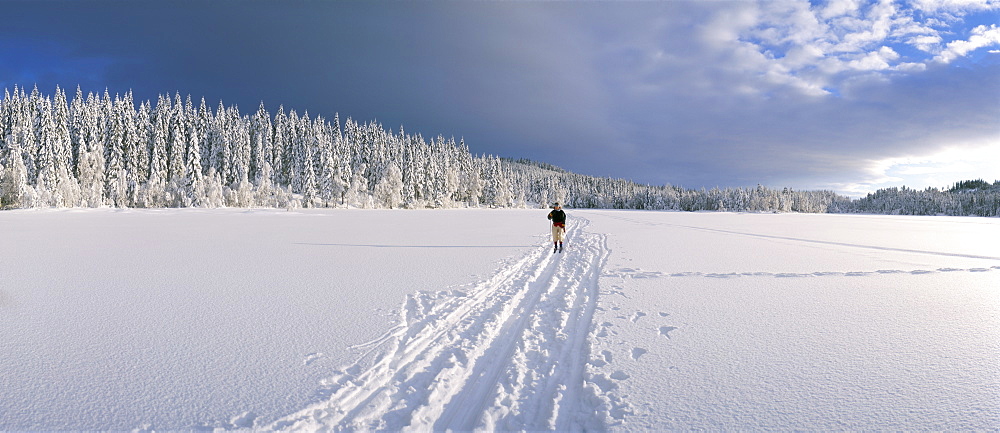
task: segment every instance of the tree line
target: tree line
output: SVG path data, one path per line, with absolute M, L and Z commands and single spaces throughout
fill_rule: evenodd
M 468 207 L 527 207 L 559 202 L 577 208 L 647 209 L 776 212 L 849 212 L 996 216 L 1000 210 L 1000 185 L 969 181 L 949 190 L 886 189 L 855 201 L 828 191 L 775 190 L 763 187 L 700 190 L 640 184 L 624 179 L 601 178 L 572 173 L 549 164 L 472 154 L 464 141 L 439 136 L 432 139 L 383 128 L 382 124 L 310 115 L 279 107 L 273 115 L 261 104 L 254 114 L 242 114 L 238 107 L 219 104 L 212 110 L 203 98 L 196 105 L 191 97 L 160 95 L 155 104 L 145 100 L 137 105 L 130 91 L 123 95 L 83 93 L 79 87 L 71 100 L 60 87 L 50 96 L 16 87 L 0 100 L 0 208 L 69 207 L 254 207 L 277 208 L 316 207 L 407 208 Z
M 949 189 L 928 188 L 923 190 L 918 190 L 904 187 L 881 189 L 864 197 L 854 201 L 848 211 L 859 213 L 894 214 L 899 215 L 948 215 L 971 216 L 1000 216 L 1000 180 L 990 184 L 981 179 L 958 182 Z

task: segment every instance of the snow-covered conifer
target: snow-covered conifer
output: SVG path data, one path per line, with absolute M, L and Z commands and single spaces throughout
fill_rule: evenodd
M 190 187 L 190 180 L 187 176 L 188 168 L 186 163 L 188 150 L 188 142 L 189 138 L 187 120 L 184 116 L 183 107 L 180 95 L 175 95 L 175 102 L 171 110 L 170 119 L 168 127 L 168 169 L 167 190 L 171 198 L 171 205 L 181 207 L 191 206 L 194 200 Z
M 145 185 L 142 199 L 147 207 L 157 207 L 168 206 L 166 185 L 169 179 L 168 146 L 169 131 L 171 123 L 171 117 L 170 98 L 160 95 L 155 108 L 152 112 L 150 122 L 150 130 L 148 139 L 149 157 L 149 163 L 148 176 Z
M 273 132 L 270 117 L 261 101 L 260 107 L 253 117 L 249 129 L 252 156 L 250 167 L 250 178 L 258 185 L 262 183 L 263 167 L 271 164 L 272 146 Z
M 273 172 L 273 179 L 276 184 L 283 185 L 288 185 L 290 177 L 288 170 L 288 148 L 287 127 L 288 119 L 284 111 L 283 106 L 279 106 L 277 113 L 274 117 L 273 127 L 271 164 Z
M 185 173 L 184 177 L 189 184 L 191 199 L 191 205 L 196 206 L 200 206 L 205 200 L 206 191 L 204 182 L 203 169 L 201 162 L 202 152 L 200 147 L 202 135 L 197 128 L 197 123 L 193 122 L 188 125 L 187 137 L 188 141 L 186 149 L 187 149 L 184 161 Z
M 217 208 L 225 206 L 225 193 L 223 183 L 221 177 L 216 170 L 215 167 L 210 167 L 204 178 L 204 185 L 205 191 L 204 195 L 203 206 L 209 208 Z
M 349 188 L 346 197 L 347 206 L 355 206 L 365 208 L 370 206 L 365 205 L 369 202 L 370 195 L 367 186 L 367 182 L 363 173 L 367 172 L 367 167 L 363 164 L 359 164 L 352 168 L 352 174 Z
M 375 188 L 375 198 L 381 204 L 391 209 L 399 207 L 403 200 L 402 194 L 403 186 L 402 173 L 397 164 L 393 162 L 389 164 Z
M 128 184 L 125 157 L 125 117 L 121 112 L 124 108 L 124 104 L 120 103 L 118 96 L 113 103 L 106 90 L 104 104 L 108 114 L 106 121 L 105 162 L 105 196 L 109 204 L 116 207 L 126 207 L 128 203 L 127 198 Z
M 319 197 L 323 206 L 330 206 L 340 202 L 345 186 L 338 171 L 340 166 L 337 158 L 335 155 L 335 142 L 337 139 L 331 130 L 327 128 L 325 124 L 321 122 L 317 122 L 314 126 L 314 133 L 319 137 L 317 142 L 319 155 L 318 157 L 320 166 L 318 183 L 319 193 Z
M 249 125 L 240 115 L 237 107 L 232 107 L 228 112 L 228 130 L 230 138 L 231 154 L 231 172 L 229 181 L 234 185 L 242 183 L 247 184 L 251 178 L 251 165 L 252 155 L 250 139 Z
M 256 206 L 268 208 L 276 208 L 281 206 L 279 195 L 281 191 L 275 187 L 271 180 L 273 175 L 271 166 L 269 162 L 264 161 L 260 169 L 259 177 L 254 194 L 254 202 Z
M 27 172 L 21 152 L 19 144 L 11 140 L 4 148 L 2 153 L 0 153 L 0 163 L 4 167 L 0 175 L 0 209 L 17 208 L 26 206 L 26 201 L 30 187 L 27 181 Z
M 300 194 L 304 192 L 307 160 L 307 138 L 305 132 L 308 127 L 308 113 L 305 113 L 301 119 L 294 110 L 290 110 L 289 115 L 289 120 L 286 125 L 286 138 L 288 139 L 287 150 L 287 168 L 289 179 L 289 185 L 293 193 Z

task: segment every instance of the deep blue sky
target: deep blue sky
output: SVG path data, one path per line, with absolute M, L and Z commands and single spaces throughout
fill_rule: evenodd
M 50 95 L 57 85 L 74 90 L 120 93 L 132 89 L 139 101 L 174 92 L 255 111 L 261 100 L 272 113 L 280 106 L 332 118 L 334 113 L 426 136 L 464 137 L 474 152 L 540 160 L 584 174 L 627 178 L 646 183 L 699 187 L 763 185 L 801 189 L 831 189 L 855 195 L 885 186 L 938 187 L 966 178 L 1000 179 L 1000 7 L 989 0 L 919 0 L 907 2 L 821 1 L 709 2 L 485 2 L 179 1 L 82 1 L 4 1 L 0 32 L 0 87 L 33 86 Z

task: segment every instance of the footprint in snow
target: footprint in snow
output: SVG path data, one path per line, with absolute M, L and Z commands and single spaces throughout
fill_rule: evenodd
M 590 382 L 596 385 L 603 393 L 607 393 L 614 390 L 618 388 L 618 385 L 612 380 L 603 374 L 597 374 L 590 377 Z
M 608 328 L 612 327 L 614 325 L 609 322 L 603 322 L 600 326 L 600 330 L 596 335 L 597 337 L 602 338 L 607 337 L 609 334 Z
M 589 363 L 597 367 L 602 367 L 607 365 L 611 363 L 613 358 L 611 352 L 607 350 L 602 350 L 600 359 L 592 359 Z
M 630 378 L 630 375 L 627 374 L 620 370 L 618 370 L 613 373 L 612 373 L 610 377 L 615 380 L 626 380 Z
M 307 354 L 303 362 L 303 365 L 309 365 L 314 362 L 320 358 L 324 356 L 324 354 L 322 353 L 315 352 L 313 353 Z
M 257 417 L 256 413 L 249 411 L 241 414 L 235 417 L 230 420 L 230 427 L 237 429 L 249 429 L 254 426 L 254 422 Z
M 659 334 L 669 339 L 670 338 L 669 333 L 679 328 L 676 327 L 668 326 L 663 326 L 659 328 Z
M 645 349 L 636 347 L 632 349 L 631 350 L 631 356 L 633 360 L 638 360 L 639 358 L 640 357 L 649 352 Z

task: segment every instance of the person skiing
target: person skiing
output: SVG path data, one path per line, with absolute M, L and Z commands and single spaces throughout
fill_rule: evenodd
M 565 226 L 566 216 L 559 203 L 555 203 L 553 206 L 553 210 L 548 214 L 547 218 L 552 221 L 552 237 L 554 245 L 553 253 L 562 252 L 564 239 L 566 230 Z

